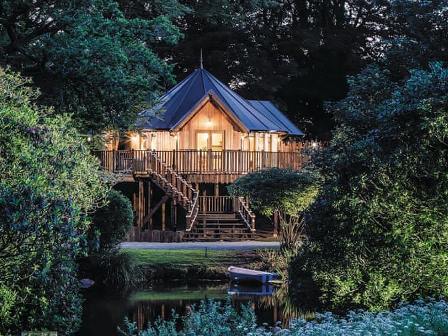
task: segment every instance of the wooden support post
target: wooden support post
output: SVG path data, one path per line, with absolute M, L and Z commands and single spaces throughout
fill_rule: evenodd
M 135 192 L 133 192 L 132 195 L 132 202 L 134 213 L 134 221 L 133 225 L 134 225 L 136 230 L 139 231 L 138 228 L 138 215 L 137 217 L 138 211 L 138 194 Z
M 162 216 L 161 219 L 162 231 L 165 231 L 166 227 L 166 203 L 163 203 L 162 205 L 161 212 L 162 210 L 161 215 Z
M 214 188 L 214 194 L 215 196 L 219 196 L 219 184 L 217 183 L 215 183 Z
M 273 216 L 273 225 L 274 223 L 273 237 L 277 237 L 278 233 L 278 223 L 279 219 L 278 217 L 278 213 L 275 209 Z
M 174 231 L 177 231 L 177 205 L 175 201 L 173 200 L 171 203 L 171 226 L 172 226 Z
M 137 219 L 137 225 L 140 230 L 142 230 L 143 224 L 144 213 L 145 209 L 144 204 L 144 182 L 141 180 L 139 180 L 138 185 L 138 200 Z
M 156 212 L 162 204 L 163 204 L 170 198 L 166 195 L 164 196 L 163 196 L 161 200 L 155 205 L 145 217 L 143 220 L 145 223 L 149 221 L 149 220 Z
M 149 215 L 151 211 L 152 190 L 152 188 L 151 181 L 148 181 L 147 190 L 147 210 L 146 214 Z M 152 216 L 150 216 L 148 220 L 148 229 L 151 230 L 152 230 Z

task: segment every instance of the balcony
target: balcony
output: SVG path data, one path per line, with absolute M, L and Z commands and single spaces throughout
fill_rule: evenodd
M 183 150 L 175 151 L 124 150 L 112 151 L 103 150 L 93 152 L 99 159 L 103 168 L 108 171 L 128 175 L 140 175 L 145 174 L 151 170 L 151 155 L 156 155 L 165 164 L 180 174 L 185 175 L 242 175 L 263 169 L 272 168 L 287 168 L 297 170 L 301 168 L 306 158 L 299 152 L 281 152 L 247 151 L 229 150 L 217 151 Z

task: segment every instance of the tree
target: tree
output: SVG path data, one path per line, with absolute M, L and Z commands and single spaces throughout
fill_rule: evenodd
M 251 99 L 269 99 L 274 101 L 310 136 L 328 137 L 333 124 L 331 114 L 325 113 L 323 106 L 324 101 L 342 99 L 347 91 L 346 75 L 357 73 L 369 58 L 377 55 L 373 41 L 388 35 L 390 30 L 385 28 L 385 19 L 389 9 L 387 5 L 388 1 L 351 0 L 335 1 L 286 1 L 282 0 L 266 1 L 251 0 L 187 1 L 181 2 L 191 8 L 190 12 L 178 18 L 176 22 L 185 36 L 174 48 L 160 47 L 160 53 L 174 60 L 176 76 L 180 79 L 199 65 L 199 50 L 204 49 L 204 66 L 222 80 L 230 84 L 244 96 Z M 148 3 L 136 0 L 132 2 Z
M 146 19 L 127 19 L 115 1 L 100 0 L 60 1 L 25 1 L 8 1 L 0 3 L 0 65 L 7 65 L 33 79 L 34 85 L 41 90 L 40 103 L 54 107 L 57 114 L 70 113 L 79 124 L 79 128 L 85 131 L 91 129 L 118 128 L 125 129 L 133 125 L 137 113 L 145 106 L 152 103 L 166 86 L 173 84 L 171 67 L 154 52 L 155 46 L 163 44 L 172 45 L 176 43 L 180 36 L 179 30 L 173 26 L 165 10 L 171 10 L 177 5 L 174 0 L 171 7 L 162 7 L 156 16 Z
M 430 63 L 426 69 L 407 69 L 408 77 L 398 80 L 390 71 L 377 65 L 368 66 L 361 74 L 350 79 L 350 90 L 347 98 L 330 106 L 339 124 L 332 141 L 318 164 L 325 179 L 320 200 L 315 206 L 307 229 L 309 244 L 293 267 L 311 275 L 321 291 L 322 299 L 335 307 L 362 306 L 377 310 L 383 309 L 396 302 L 412 299 L 420 295 L 427 296 L 447 295 L 447 279 L 445 275 L 447 266 L 448 222 L 448 205 L 446 201 L 448 190 L 448 176 L 446 168 L 448 159 L 448 69 L 440 63 Z
M 0 184 L 0 302 L 7 304 L 2 314 L 1 333 L 14 334 L 22 330 L 43 329 L 56 330 L 65 334 L 74 332 L 79 325 L 81 302 L 74 258 L 83 253 L 85 234 L 89 226 L 89 213 L 102 204 L 103 195 L 107 193 L 98 162 L 91 154 L 85 141 L 72 125 L 70 119 L 65 116 L 50 117 L 52 111 L 33 104 L 39 93 L 30 87 L 31 82 L 10 71 L 0 69 L 0 173 L 2 177 Z
M 302 212 L 308 209 L 313 202 L 319 191 L 319 177 L 312 169 L 304 169 L 300 171 L 296 171 L 288 169 L 272 168 L 251 173 L 237 179 L 233 184 L 228 187 L 230 194 L 239 197 L 249 197 L 252 207 L 264 215 L 269 216 L 273 215 L 277 211 L 292 216 L 297 216 Z

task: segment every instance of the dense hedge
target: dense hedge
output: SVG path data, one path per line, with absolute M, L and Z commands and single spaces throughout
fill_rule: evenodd
M 79 326 L 81 303 L 75 258 L 84 252 L 84 238 L 90 223 L 88 216 L 101 202 L 108 189 L 103 185 L 98 161 L 92 156 L 84 138 L 73 128 L 69 117 L 50 117 L 52 110 L 38 107 L 33 102 L 39 94 L 30 88 L 30 82 L 9 71 L 0 68 L 0 261 L 0 334 L 16 334 L 22 330 L 55 330 L 62 334 L 71 334 Z
M 448 244 L 448 68 L 439 63 L 432 63 L 427 69 L 412 69 L 404 80 L 397 80 L 388 70 L 378 66 L 370 66 L 359 75 L 350 79 L 350 91 L 347 98 L 330 106 L 340 126 L 335 130 L 333 140 L 316 163 L 325 180 L 319 200 L 315 205 L 307 225 L 308 242 L 305 251 L 297 257 L 292 269 L 305 271 L 298 276 L 311 275 L 321 292 L 321 298 L 334 307 L 365 307 L 375 310 L 385 309 L 394 303 L 429 296 L 448 295 L 448 252 L 446 248 Z M 293 284 L 300 284 L 300 278 L 296 278 Z

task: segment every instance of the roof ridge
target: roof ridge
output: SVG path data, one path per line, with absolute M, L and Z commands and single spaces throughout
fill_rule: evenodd
M 246 102 L 246 99 L 242 97 L 232 90 L 226 86 L 220 81 L 211 74 L 209 73 L 214 82 L 215 80 L 219 85 L 225 89 L 230 92 L 231 95 L 237 98 L 242 98 L 240 99 Z M 264 122 L 257 116 L 251 111 L 246 107 L 248 106 L 243 105 L 239 99 L 236 99 L 237 102 L 246 110 L 257 120 L 264 126 L 269 129 L 268 125 Z M 228 106 L 228 103 L 224 96 L 223 98 L 227 104 Z M 251 108 L 255 110 L 249 103 L 247 103 Z
M 170 117 L 169 123 L 171 123 L 172 122 L 174 117 L 175 117 L 178 110 L 184 101 L 186 97 L 189 92 L 193 82 L 194 82 L 193 75 L 196 73 L 196 69 L 195 71 L 192 75 L 192 76 L 189 76 L 186 78 L 191 77 L 190 82 L 180 102 L 174 111 L 175 113 L 174 112 L 171 118 Z

